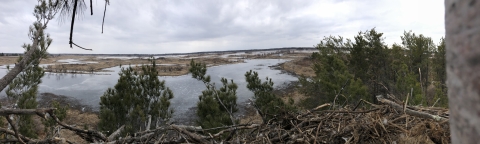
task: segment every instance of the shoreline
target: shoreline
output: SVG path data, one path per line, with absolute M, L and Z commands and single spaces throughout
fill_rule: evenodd
M 59 101 L 63 105 L 70 105 L 71 110 L 83 113 L 89 113 L 98 116 L 99 109 L 91 108 L 94 106 L 87 105 L 80 100 L 68 96 L 62 95 L 58 95 L 54 93 L 40 93 L 37 98 L 39 103 L 39 107 L 47 107 L 49 101 L 55 100 Z M 298 95 L 296 88 L 299 79 L 281 84 L 275 87 L 274 91 L 275 95 L 280 96 L 286 103 L 289 98 L 293 98 L 296 106 L 303 97 Z M 243 102 L 238 102 L 238 106 L 241 110 L 234 115 L 240 120 L 240 123 L 256 123 L 261 122 L 261 118 L 251 104 L 247 101 Z M 298 78 L 299 75 L 294 71 L 289 70 L 284 68 L 287 65 L 295 65 L 299 59 L 305 59 L 302 57 L 292 58 L 290 57 L 267 56 L 260 58 L 251 58 L 254 59 L 292 59 L 285 62 L 279 63 L 274 65 L 268 66 L 271 69 L 280 70 L 280 73 L 284 73 Z M 190 124 L 195 124 L 196 112 L 196 107 L 191 107 L 184 113 L 179 114 L 188 116 L 177 117 L 174 122 L 177 123 Z M 84 73 L 59 73 L 49 72 L 47 73 L 56 74 L 102 74 L 102 72 Z M 233 63 L 220 63 L 212 64 L 207 63 L 207 67 L 212 67 L 222 65 L 235 64 Z M 3 101 L 7 98 L 4 94 L 0 100 Z M 173 75 L 178 76 L 184 75 L 189 73 L 188 73 Z M 204 59 L 199 62 L 206 61 Z M 245 58 L 240 62 L 244 62 Z M 163 74 L 158 76 L 164 76 Z M 171 75 L 165 75 L 168 76 L 173 76 Z

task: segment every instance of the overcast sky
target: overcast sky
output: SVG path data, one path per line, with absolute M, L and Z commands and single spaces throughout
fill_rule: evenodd
M 161 0 L 111 0 L 111 4 L 107 7 L 104 30 L 101 35 L 101 28 L 104 5 L 104 0 L 93 0 L 94 15 L 91 17 L 89 10 L 84 12 L 84 16 L 75 22 L 73 39 L 75 43 L 94 50 L 87 51 L 76 48 L 71 49 L 68 44 L 70 20 L 61 23 L 56 19 L 49 23 L 47 31 L 54 40 L 48 51 L 52 53 L 125 53 L 148 54 L 173 53 L 246 49 L 258 49 L 284 47 L 310 47 L 318 43 L 324 36 L 337 35 L 352 39 L 359 31 L 363 31 L 376 27 L 376 30 L 383 33 L 387 44 L 402 43 L 400 38 L 405 30 L 432 37 L 436 44 L 445 35 L 444 24 L 444 1 L 439 0 L 315 0 L 288 1 L 284 0 Z M 31 43 L 27 37 L 28 29 L 35 19 L 33 15 L 33 7 L 37 4 L 37 0 L 1 0 L 0 5 L 0 52 L 18 53 L 24 51 L 20 46 L 24 43 Z M 85 0 L 88 8 L 89 1 Z

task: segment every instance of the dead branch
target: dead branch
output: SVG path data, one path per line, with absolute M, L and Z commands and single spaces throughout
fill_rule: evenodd
M 201 136 L 194 133 L 192 133 L 175 125 L 171 125 L 171 127 L 179 132 L 184 134 L 188 136 L 194 141 L 200 143 L 210 143 L 205 139 L 207 139 L 209 138 L 205 136 Z
M 43 118 L 45 118 L 45 113 L 49 113 L 54 111 L 56 109 L 54 108 L 48 108 L 30 109 L 6 109 L 2 108 L 1 110 L 0 108 L 0 114 L 1 116 L 16 115 L 38 115 Z
M 56 122 L 57 123 L 65 128 L 66 128 L 77 133 L 80 133 L 85 134 L 91 138 L 95 140 L 95 138 L 100 140 L 103 141 L 108 141 L 107 137 L 106 137 L 101 133 L 97 131 L 89 130 L 85 130 L 73 127 L 70 126 L 60 121 L 59 120 L 52 111 L 48 113 L 50 114 L 50 115 Z
M 322 113 L 368 113 L 374 111 L 379 110 L 379 108 L 374 108 L 376 109 L 365 110 L 367 111 L 356 111 L 340 110 L 329 110 L 319 111 Z
M 262 123 L 265 123 L 266 122 L 266 118 L 264 117 L 266 117 L 261 110 L 254 102 L 253 100 L 249 99 L 248 99 L 253 106 L 259 114 L 260 115 L 262 119 Z
M 438 113 L 443 113 L 447 109 L 433 108 L 423 108 L 417 107 L 413 110 L 407 107 L 405 111 L 406 115 L 402 112 L 403 106 L 387 99 L 379 99 L 381 105 L 375 105 L 370 109 L 353 111 L 353 110 L 342 108 L 338 110 L 320 110 L 321 108 L 329 106 L 331 104 L 324 104 L 312 109 L 313 112 L 308 111 L 301 114 L 291 114 L 287 113 L 280 115 L 264 124 L 244 124 L 205 129 L 196 126 L 176 125 L 165 126 L 132 134 L 117 140 L 113 139 L 121 134 L 122 127 L 117 130 L 107 138 L 101 132 L 82 130 L 69 126 L 56 120 L 59 125 L 93 142 L 118 143 L 231 143 L 343 143 L 347 142 L 354 143 L 362 142 L 377 143 L 381 143 L 398 139 L 398 135 L 407 133 L 410 134 L 424 134 L 436 143 L 446 143 L 450 142 L 448 124 L 428 116 Z M 17 110 L 4 111 L 0 110 L 4 115 L 9 114 L 37 114 L 37 110 L 20 110 L 25 112 L 17 112 Z M 46 140 L 36 140 L 19 135 L 17 137 L 27 143 L 48 141 Z M 15 136 L 15 132 L 11 130 L 0 128 L 0 133 Z M 17 140 L 9 139 L 1 142 L 20 142 Z M 46 110 L 49 115 L 56 119 L 52 111 Z M 411 111 L 417 112 L 427 116 L 419 116 Z M 216 133 L 210 133 L 211 130 L 220 130 Z M 403 126 L 408 122 L 408 127 Z M 232 137 L 228 140 L 226 137 Z M 38 113 L 42 114 L 42 110 Z
M 37 140 L 26 137 L 20 134 L 19 133 L 17 139 L 8 139 L 0 140 L 1 143 L 8 142 L 21 142 L 21 141 L 29 143 L 36 143 L 40 144 L 44 143 L 48 144 L 49 143 L 57 143 L 64 140 L 65 139 L 56 137 L 43 140 Z M 10 135 L 15 136 L 18 135 L 13 131 L 3 128 L 0 127 L 0 132 Z M 21 139 L 18 139 L 19 138 Z
M 109 141 L 111 141 L 117 136 L 122 132 L 120 131 L 124 131 L 123 130 L 125 126 L 126 125 L 123 125 L 114 132 L 106 139 Z
M 441 117 L 437 115 L 434 115 L 422 112 L 412 110 L 407 108 L 406 110 L 405 108 L 405 113 L 410 115 L 422 118 L 426 118 L 435 120 L 436 121 L 444 121 L 448 119 Z M 399 111 L 403 111 L 403 106 L 400 105 L 384 98 L 383 97 L 382 95 L 378 95 L 377 98 L 377 100 L 381 102 L 389 105 L 395 109 Z
M 18 130 L 17 130 L 16 126 L 10 118 L 9 115 L 6 115 L 5 117 L 12 128 L 14 130 L 15 136 L 18 140 L 20 143 L 25 144 L 22 139 L 20 139 Z

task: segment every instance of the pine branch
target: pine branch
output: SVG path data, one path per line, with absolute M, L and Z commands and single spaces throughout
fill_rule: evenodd
M 6 86 L 13 81 L 14 78 L 28 66 L 34 54 L 37 49 L 40 35 L 41 32 L 39 31 L 44 31 L 42 30 L 46 29 L 46 25 L 42 25 L 44 26 L 39 27 L 33 38 L 33 42 L 32 47 L 23 57 L 21 61 L 14 65 L 16 66 L 10 70 L 7 74 L 0 79 L 0 91 L 3 91 Z

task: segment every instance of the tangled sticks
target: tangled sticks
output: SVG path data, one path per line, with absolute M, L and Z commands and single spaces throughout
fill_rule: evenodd
M 124 143 L 179 143 L 183 142 L 196 143 L 360 143 L 388 143 L 392 142 L 403 143 L 410 143 L 414 142 L 427 143 L 450 143 L 450 134 L 448 120 L 448 110 L 443 108 L 409 106 L 386 99 L 381 96 L 377 96 L 380 105 L 371 104 L 367 102 L 369 108 L 351 110 L 347 108 L 343 108 L 338 110 L 321 110 L 331 105 L 329 104 L 324 104 L 307 112 L 300 114 L 286 114 L 280 115 L 263 124 L 245 124 L 207 129 L 202 129 L 201 127 L 177 125 L 169 125 L 155 129 L 136 133 L 123 138 L 114 138 L 119 134 L 123 127 L 118 130 L 108 137 L 97 131 L 79 129 L 57 121 L 62 126 L 69 130 L 75 131 L 79 135 L 91 142 Z M 45 118 L 46 112 L 55 119 L 51 109 L 35 110 L 22 110 L 26 112 L 19 112 L 16 110 L 5 110 L 1 109 L 0 115 L 21 114 L 35 114 Z M 18 137 L 26 143 L 37 142 L 60 142 L 61 138 L 38 140 L 27 138 L 21 135 L 15 136 L 16 132 L 4 129 L 0 129 L 8 135 Z M 12 139 L 9 141 L 16 141 Z

